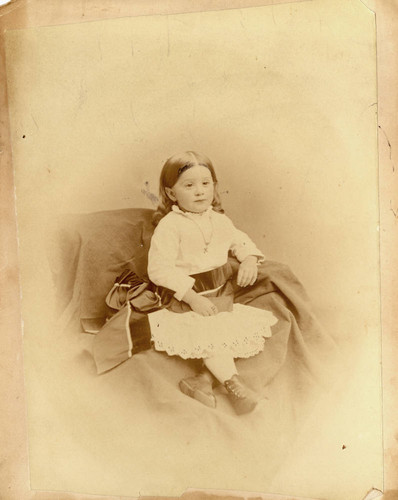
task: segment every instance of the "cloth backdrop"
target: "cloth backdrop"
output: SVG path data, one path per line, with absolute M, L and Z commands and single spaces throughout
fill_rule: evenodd
M 271 310 L 279 320 L 272 328 L 272 337 L 266 340 L 264 351 L 255 357 L 237 361 L 238 368 L 248 383 L 265 397 L 253 413 L 236 417 L 222 387 L 216 388 L 217 408 L 212 410 L 179 392 L 178 383 L 181 378 L 193 374 L 198 367 L 198 361 L 187 361 L 151 350 L 141 352 L 102 375 L 97 375 L 92 353 L 93 335 L 81 332 L 81 319 L 95 319 L 103 322 L 108 312 L 104 300 L 116 277 L 125 268 L 131 269 L 141 276 L 146 274 L 147 254 L 153 229 L 151 222 L 152 211 L 144 209 L 124 209 L 89 214 L 67 215 L 60 219 L 49 248 L 49 259 L 53 273 L 58 305 L 59 320 L 52 362 L 47 362 L 47 370 L 51 365 L 59 375 L 65 373 L 64 390 L 70 393 L 72 380 L 80 380 L 74 387 L 73 420 L 84 422 L 87 429 L 87 415 L 95 415 L 95 426 L 84 437 L 86 459 L 95 469 L 99 453 L 108 465 L 105 474 L 125 475 L 112 492 L 104 478 L 96 480 L 90 493 L 125 494 L 180 494 L 185 487 L 231 488 L 264 491 L 281 465 L 302 425 L 330 385 L 338 358 L 336 344 L 317 321 L 303 287 L 286 265 L 267 261 L 259 268 L 259 277 L 255 286 L 245 289 L 236 289 L 236 301 Z M 231 479 L 231 470 L 239 471 Z M 92 455 L 87 451 L 93 448 L 97 451 Z M 65 406 L 65 398 L 58 403 Z

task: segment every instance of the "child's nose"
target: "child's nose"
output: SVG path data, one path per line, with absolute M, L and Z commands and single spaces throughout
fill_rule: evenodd
M 196 184 L 195 194 L 198 195 L 203 194 L 204 190 L 202 184 L 198 184 L 197 186 Z

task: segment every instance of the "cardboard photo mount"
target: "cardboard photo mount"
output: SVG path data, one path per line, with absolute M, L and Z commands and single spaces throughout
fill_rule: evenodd
M 396 57 L 398 41 L 397 29 L 394 23 L 397 17 L 397 7 L 394 1 L 370 2 L 363 3 L 376 14 L 377 42 L 377 78 L 378 90 L 377 107 L 379 162 L 380 246 L 381 308 L 383 332 L 382 343 L 383 399 L 384 495 L 380 496 L 379 488 L 372 491 L 371 485 L 365 486 L 368 493 L 365 498 L 395 498 L 398 488 L 397 467 L 396 425 L 395 420 L 397 387 L 394 364 L 398 353 L 394 283 L 396 279 L 396 254 L 398 206 L 395 150 L 398 136 L 396 118 L 397 104 L 395 92 L 398 83 Z M 24 376 L 20 311 L 20 296 L 18 246 L 15 211 L 13 163 L 12 159 L 10 123 L 6 113 L 1 122 L 1 198 L 3 235 L 1 252 L 2 306 L 0 324 L 3 335 L 3 371 L 1 387 L 7 406 L 0 423 L 4 426 L 5 446 L 2 452 L 4 465 L 0 478 L 0 490 L 2 498 L 13 500 L 18 498 L 41 499 L 94 498 L 90 496 L 68 493 L 34 491 L 30 489 L 26 421 L 26 401 L 24 391 Z M 1 69 L 4 83 L 6 74 L 10 67 L 10 60 L 5 63 L 4 40 L 4 31 L 42 26 L 65 25 L 133 16 L 182 13 L 187 11 L 187 3 L 182 1 L 169 4 L 130 2 L 83 2 L 16 1 L 0 8 L 1 37 L 2 45 Z M 188 491 L 181 497 L 190 500 L 197 498 L 279 498 L 267 492 L 206 492 Z M 249 2 L 198 2 L 189 7 L 192 12 L 261 6 L 268 5 L 265 1 Z M 1 85 L 1 109 L 8 109 L 7 87 Z

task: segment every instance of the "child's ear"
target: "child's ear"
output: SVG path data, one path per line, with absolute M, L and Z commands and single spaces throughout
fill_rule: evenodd
M 168 187 L 165 187 L 165 190 L 167 195 L 172 201 L 176 201 L 176 198 L 174 194 L 172 189 Z

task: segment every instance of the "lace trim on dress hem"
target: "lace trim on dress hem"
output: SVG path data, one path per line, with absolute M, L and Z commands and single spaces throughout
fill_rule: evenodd
M 160 351 L 164 351 L 169 355 L 177 355 L 185 359 L 198 359 L 211 357 L 220 351 L 233 353 L 235 358 L 248 358 L 257 354 L 264 349 L 265 339 L 261 332 L 266 335 L 267 327 L 264 327 L 249 338 L 245 336 L 242 340 L 234 339 L 232 342 L 212 343 L 205 345 L 198 344 L 189 348 L 181 346 L 171 345 L 162 341 L 152 337 L 152 341 L 156 350 Z
M 165 351 L 168 355 L 173 356 L 177 355 L 184 359 L 201 359 L 210 358 L 214 356 L 218 351 L 214 349 L 213 350 L 207 349 L 201 350 L 203 351 L 199 353 L 195 352 L 183 352 L 185 351 L 176 352 L 173 348 L 169 346 L 169 348 L 165 347 L 165 348 L 159 346 L 155 342 L 155 349 L 158 351 Z M 236 351 L 232 346 L 228 349 L 233 355 L 234 358 L 248 358 L 256 355 L 263 351 L 265 345 L 263 345 L 249 351 L 241 352 Z

